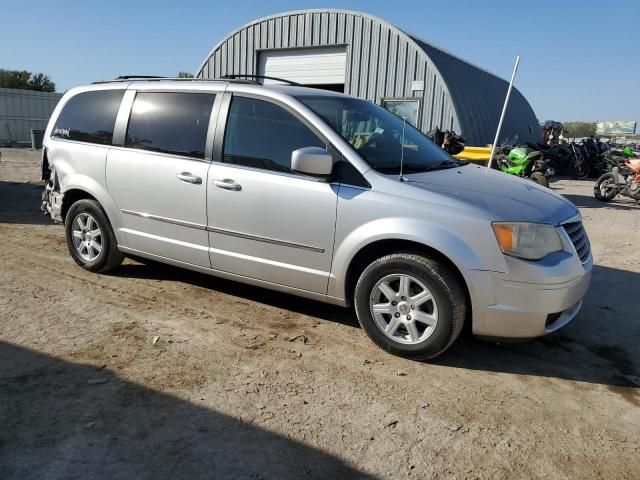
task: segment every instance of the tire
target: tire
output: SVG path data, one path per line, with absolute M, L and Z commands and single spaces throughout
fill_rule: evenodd
M 589 166 L 584 160 L 579 160 L 574 162 L 571 166 L 571 175 L 572 179 L 583 180 L 589 177 Z
M 465 291 L 458 278 L 449 266 L 441 262 L 412 253 L 395 253 L 383 257 L 370 264 L 363 272 L 357 282 L 354 294 L 354 304 L 358 320 L 364 331 L 376 345 L 390 353 L 419 360 L 424 360 L 436 357 L 448 349 L 461 333 L 467 310 Z M 408 280 L 408 288 L 402 288 L 402 279 L 407 277 L 414 280 Z M 372 305 L 377 305 L 378 313 L 374 314 Z M 380 313 L 380 308 L 388 309 L 387 313 Z M 392 334 L 386 333 L 382 328 L 387 328 Z M 431 325 L 422 322 L 429 320 Z M 384 288 L 389 294 L 382 293 Z M 391 300 L 392 293 L 397 295 Z M 387 287 L 397 291 L 389 291 Z M 405 296 L 401 296 L 401 292 L 405 292 Z
M 106 273 L 116 268 L 122 263 L 124 256 L 118 249 L 114 232 L 105 213 L 97 201 L 89 199 L 83 199 L 74 203 L 69 209 L 65 218 L 65 234 L 69 251 L 76 264 L 89 271 L 99 273 Z
M 548 178 L 542 173 L 540 172 L 533 172 L 529 178 L 533 182 L 548 188 L 549 186 Z
M 603 202 L 607 202 L 612 200 L 617 195 L 618 191 L 616 187 L 616 176 L 612 173 L 607 173 L 599 177 L 594 186 L 594 195 L 596 199 Z

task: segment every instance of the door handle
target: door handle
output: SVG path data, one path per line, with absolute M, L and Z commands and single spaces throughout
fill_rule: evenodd
M 202 182 L 202 178 L 194 175 L 189 172 L 181 172 L 176 175 L 177 178 L 182 181 L 188 183 L 197 184 L 201 184 Z
M 235 181 L 231 179 L 224 179 L 222 180 L 215 180 L 214 179 L 213 184 L 219 188 L 221 188 L 227 190 L 236 191 L 240 191 L 242 188 L 240 184 L 239 184 Z

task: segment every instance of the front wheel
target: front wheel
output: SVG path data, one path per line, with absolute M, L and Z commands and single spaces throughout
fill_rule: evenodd
M 583 180 L 589 177 L 589 167 L 587 163 L 583 160 L 575 160 L 571 167 L 571 177 L 574 179 Z
M 448 349 L 461 332 L 465 318 L 467 305 L 463 287 L 451 267 L 441 262 L 412 253 L 396 253 L 378 259 L 366 268 L 357 282 L 354 295 L 355 308 L 360 325 L 376 345 L 393 354 L 418 359 L 434 358 Z
M 616 176 L 612 173 L 607 173 L 599 177 L 594 186 L 594 195 L 596 199 L 603 202 L 607 202 L 613 199 L 617 195 L 618 189 L 616 185 Z
M 69 209 L 65 218 L 65 231 L 68 248 L 72 257 L 79 266 L 90 271 L 104 273 L 114 269 L 122 263 L 124 257 L 118 248 L 114 232 L 106 215 L 98 202 L 90 199 L 83 199 L 74 203 Z
M 533 182 L 548 188 L 549 186 L 548 178 L 542 173 L 540 172 L 533 172 L 529 178 Z

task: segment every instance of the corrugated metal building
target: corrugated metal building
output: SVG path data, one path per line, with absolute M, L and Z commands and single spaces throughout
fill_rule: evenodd
M 492 142 L 508 86 L 508 82 L 380 19 L 364 13 L 342 10 L 322 9 L 288 12 L 255 20 L 234 31 L 211 50 L 196 73 L 199 78 L 217 78 L 232 74 L 265 75 L 283 78 L 307 85 L 341 91 L 383 105 L 396 113 L 404 115 L 425 132 L 435 127 L 452 130 L 462 134 L 470 145 L 484 145 Z M 532 108 L 520 92 L 514 89 L 503 128 L 503 138 L 517 136 L 522 141 L 541 141 L 542 137 Z
M 50 116 L 63 94 L 58 93 L 6 88 L 0 88 L 0 144 L 11 145 L 22 143 L 30 144 L 30 129 L 45 129 Z

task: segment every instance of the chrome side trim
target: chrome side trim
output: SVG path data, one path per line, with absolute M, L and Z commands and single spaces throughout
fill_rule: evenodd
M 175 219 L 154 215 L 142 212 L 133 211 L 124 209 L 120 209 L 122 213 L 158 221 L 186 227 L 193 228 L 201 230 L 205 230 L 207 229 L 206 225 L 183 221 Z
M 267 243 L 311 251 L 319 253 L 324 253 L 325 249 L 318 247 L 295 243 L 271 238 L 252 235 L 235 231 L 220 229 L 212 227 L 206 227 L 206 230 L 210 232 L 225 235 Z
M 121 209 L 122 213 L 130 215 L 172 224 L 206 231 L 230 236 L 288 247 L 301 249 L 318 253 L 324 253 L 325 249 L 318 247 L 295 243 L 266 237 L 257 236 L 240 232 L 210 227 L 205 225 L 149 214 L 148 213 Z

